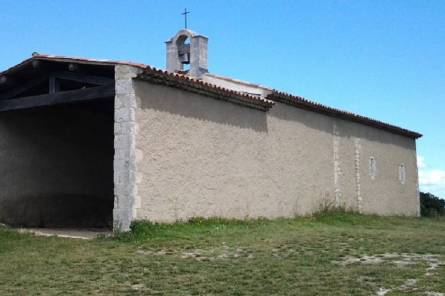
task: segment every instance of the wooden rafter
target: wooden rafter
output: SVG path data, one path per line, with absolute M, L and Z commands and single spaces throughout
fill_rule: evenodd
M 45 82 L 48 78 L 48 76 L 44 75 L 43 75 L 30 80 L 25 83 L 10 90 L 2 94 L 0 94 L 0 100 L 8 99 L 16 97 L 33 88 Z
M 17 98 L 18 99 L 2 100 L 0 102 L 0 112 L 23 109 L 45 106 L 67 103 L 85 101 L 101 98 L 113 97 L 115 93 L 114 83 L 107 85 L 75 90 L 57 92 L 48 94 Z
M 8 83 L 8 79 L 7 76 L 3 75 L 0 75 L 0 85 L 5 84 L 7 81 Z
M 84 83 L 95 85 L 105 85 L 109 84 L 113 82 L 113 80 L 114 79 L 101 76 L 89 75 L 84 74 L 65 71 L 66 72 L 56 72 L 51 75 L 54 75 L 58 79 L 74 81 Z

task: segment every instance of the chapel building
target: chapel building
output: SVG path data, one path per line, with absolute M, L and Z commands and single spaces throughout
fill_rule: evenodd
M 132 221 L 143 219 L 155 222 L 171 222 L 198 217 L 218 217 L 239 219 L 289 217 L 312 214 L 324 205 L 341 206 L 364 214 L 419 216 L 418 172 L 416 158 L 416 141 L 421 134 L 366 117 L 333 108 L 271 88 L 208 73 L 208 38 L 184 28 L 166 43 L 166 71 L 136 63 L 35 54 L 30 58 L 0 74 L 0 223 L 34 227 L 112 227 L 116 230 L 127 231 Z

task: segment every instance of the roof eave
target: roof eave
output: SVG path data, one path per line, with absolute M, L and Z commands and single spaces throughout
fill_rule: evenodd
M 74 57 L 34 54 L 33 56 L 10 68 L 0 73 L 0 76 L 4 75 L 8 75 L 25 67 L 34 60 L 44 60 L 48 61 L 97 65 L 108 66 L 125 65 L 139 68 L 143 70 L 135 79 L 142 80 L 177 88 L 231 102 L 263 111 L 267 111 L 273 106 L 275 102 L 282 102 L 296 107 L 363 124 L 415 139 L 422 137 L 422 134 L 379 121 L 363 116 L 330 107 L 305 99 L 305 98 L 274 90 L 265 98 L 250 95 L 217 86 L 206 82 L 181 75 L 164 71 L 142 64 L 124 61 L 103 60 Z
M 147 66 L 143 72 L 138 75 L 135 79 L 163 85 L 180 89 L 203 95 L 249 107 L 263 111 L 267 111 L 275 104 L 274 101 L 245 94 L 239 92 L 224 88 L 182 75 L 171 73 Z
M 345 111 L 333 108 L 317 103 L 313 102 L 302 97 L 296 96 L 275 90 L 266 97 L 273 101 L 279 102 L 294 106 L 298 108 L 305 109 L 311 111 L 346 120 L 355 122 L 376 128 L 407 137 L 415 139 L 422 137 L 422 134 L 399 127 L 370 118 Z

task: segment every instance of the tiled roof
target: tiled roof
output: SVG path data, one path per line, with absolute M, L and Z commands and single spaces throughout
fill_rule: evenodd
M 217 75 L 213 73 L 207 73 L 206 76 L 215 78 L 221 80 L 232 82 L 239 85 L 245 85 L 249 87 L 253 87 L 261 89 L 268 91 L 272 91 L 273 89 L 264 85 L 259 84 L 241 80 L 239 79 Z
M 144 71 L 136 78 L 138 79 L 181 89 L 192 92 L 201 94 L 222 100 L 228 101 L 264 111 L 266 111 L 274 105 L 273 101 L 263 98 L 239 92 L 224 88 L 179 74 L 171 73 L 143 64 L 124 61 L 120 61 L 92 59 L 77 57 L 58 56 L 52 55 L 34 54 L 32 57 L 14 66 L 3 72 L 0 72 L 1 76 L 16 71 L 25 65 L 35 60 L 42 60 L 58 62 L 65 62 L 95 65 L 125 65 L 139 68 Z
M 147 66 L 142 73 L 137 76 L 138 79 L 181 89 L 188 91 L 213 97 L 217 99 L 224 100 L 262 110 L 266 111 L 274 105 L 274 101 L 260 97 L 242 93 L 208 83 L 182 75 L 175 74 L 160 70 Z
M 0 73 L 0 75 L 4 75 L 17 70 L 23 66 L 35 60 L 44 60 L 58 62 L 67 62 L 83 64 L 100 65 L 126 65 L 144 69 L 147 65 L 139 63 L 135 63 L 127 61 L 120 61 L 97 59 L 91 59 L 79 57 L 73 57 L 52 55 L 40 54 L 33 54 L 33 56 L 10 68 Z
M 415 139 L 420 138 L 422 135 L 416 132 L 405 129 L 363 116 L 333 108 L 308 100 L 302 97 L 289 94 L 274 90 L 265 98 L 239 92 L 224 88 L 179 74 L 170 73 L 144 64 L 122 61 L 91 59 L 76 57 L 58 56 L 52 55 L 34 54 L 32 57 L 0 73 L 1 76 L 18 70 L 23 66 L 35 60 L 43 60 L 59 62 L 68 62 L 95 65 L 126 65 L 139 68 L 143 71 L 136 77 L 138 79 L 177 88 L 196 93 L 258 109 L 265 111 L 269 110 L 275 102 L 285 103 L 300 108 L 351 121 L 363 124 Z
M 302 97 L 284 93 L 273 89 L 272 93 L 267 96 L 267 98 L 274 101 L 283 103 L 291 105 L 300 108 L 323 114 L 338 118 L 363 124 L 369 126 L 388 131 L 392 133 L 398 134 L 404 136 L 416 139 L 421 137 L 422 135 L 416 132 L 392 125 L 360 115 L 345 111 L 326 106 L 309 100 Z

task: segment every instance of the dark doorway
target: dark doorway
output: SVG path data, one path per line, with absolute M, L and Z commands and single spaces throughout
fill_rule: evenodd
M 32 227 L 112 227 L 112 213 L 114 201 L 113 178 L 114 132 L 114 108 L 113 97 L 103 99 L 0 113 L 0 222 L 10 225 Z

